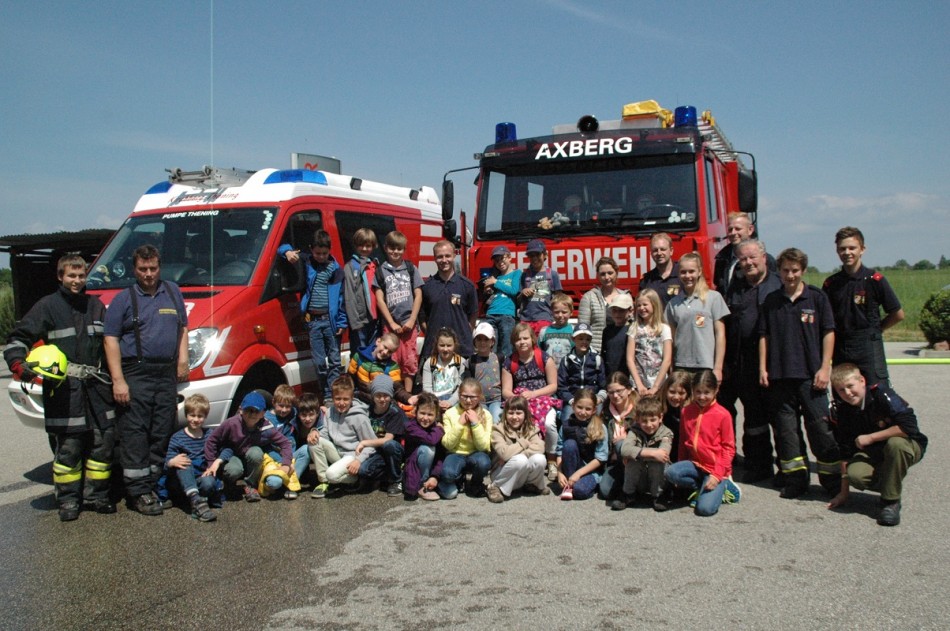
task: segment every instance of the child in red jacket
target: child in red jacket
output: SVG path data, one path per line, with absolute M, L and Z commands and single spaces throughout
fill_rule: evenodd
M 738 502 L 741 494 L 739 487 L 730 480 L 732 469 L 732 461 L 735 454 L 735 440 L 731 416 L 716 400 L 719 382 L 712 370 L 706 369 L 694 374 L 692 384 L 692 403 L 683 408 L 679 432 L 679 461 L 670 465 L 666 472 L 667 481 L 676 487 L 692 490 L 691 505 L 695 505 L 695 513 L 700 516 L 710 516 L 717 513 L 721 504 Z

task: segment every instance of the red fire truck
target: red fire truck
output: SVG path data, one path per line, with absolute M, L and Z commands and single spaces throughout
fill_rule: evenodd
M 249 390 L 261 388 L 271 391 L 283 382 L 300 390 L 315 380 L 308 335 L 298 301 L 306 279 L 304 267 L 314 230 L 322 228 L 332 236 L 331 254 L 342 264 L 352 256 L 351 234 L 361 227 L 373 230 L 381 246 L 373 255 L 382 258 L 381 245 L 389 231 L 400 230 L 408 237 L 406 258 L 417 262 L 420 272 L 428 276 L 436 271 L 431 248 L 443 235 L 438 193 L 430 187 L 400 187 L 327 172 L 296 169 L 247 171 L 208 167 L 195 171 L 172 170 L 169 178 L 148 189 L 89 270 L 87 288 L 108 304 L 119 291 L 135 283 L 132 254 L 138 245 L 153 244 L 162 252 L 161 277 L 180 285 L 189 319 L 188 346 L 191 372 L 189 382 L 179 385 L 179 412 L 185 396 L 199 391 L 212 401 L 207 425 L 219 424 Z M 11 382 L 8 393 L 16 413 L 25 424 L 43 427 L 42 393 L 37 384 L 22 390 L 19 382 Z M 295 266 L 276 254 L 281 243 L 302 250 L 301 261 Z
M 514 262 L 520 269 L 528 266 L 524 251 L 527 241 L 537 238 L 545 240 L 549 264 L 560 276 L 565 290 L 577 299 L 597 283 L 595 264 L 601 256 L 612 256 L 620 265 L 619 286 L 636 289 L 640 276 L 653 266 L 649 251 L 650 236 L 660 231 L 672 235 L 675 258 L 693 250 L 701 254 L 707 278 L 711 278 L 715 254 L 726 244 L 726 215 L 741 210 L 755 219 L 757 196 L 753 156 L 734 150 L 707 110 L 699 116 L 692 106 L 677 107 L 675 114 L 660 107 L 654 100 L 624 105 L 621 120 L 601 121 L 586 115 L 574 125 L 557 125 L 550 136 L 518 138 L 513 122 L 496 125 L 496 141 L 478 155 L 477 203 L 471 237 L 461 238 L 463 270 L 475 283 L 491 262 L 491 250 L 501 243 L 512 249 Z M 454 188 L 449 171 L 443 184 L 443 217 L 452 229 Z M 461 235 L 468 235 L 469 228 L 462 214 Z M 753 167 L 745 166 L 740 156 L 748 156 Z

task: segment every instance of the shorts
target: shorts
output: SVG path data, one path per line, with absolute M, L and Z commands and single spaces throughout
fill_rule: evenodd
M 420 330 L 417 325 L 411 330 L 396 335 L 399 337 L 400 343 L 398 348 L 392 357 L 399 367 L 402 377 L 416 377 L 419 368 L 417 342 Z M 384 332 L 390 332 L 388 327 L 384 326 Z

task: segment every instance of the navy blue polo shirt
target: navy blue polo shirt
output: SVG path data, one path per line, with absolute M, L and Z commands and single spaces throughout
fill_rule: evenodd
M 841 331 L 847 332 L 864 330 L 881 331 L 881 307 L 886 314 L 898 311 L 901 307 L 900 301 L 884 276 L 872 269 L 862 266 L 852 275 L 842 270 L 826 279 L 823 289 L 828 296 L 831 304 L 837 328 Z
M 459 340 L 458 354 L 468 358 L 474 353 L 471 320 L 476 316 L 478 309 L 477 291 L 474 284 L 468 279 L 456 272 L 447 280 L 443 280 L 437 273 L 428 278 L 422 287 L 422 303 L 421 312 L 424 314 L 427 328 L 421 357 L 426 358 L 430 356 L 435 348 L 436 334 L 440 328 L 447 327 L 455 331 Z
M 821 367 L 821 356 L 822 338 L 829 331 L 834 331 L 835 325 L 829 301 L 826 295 L 816 287 L 807 284 L 798 298 L 792 301 L 781 288 L 769 294 L 761 307 L 758 328 L 759 336 L 766 338 L 768 343 L 767 368 L 770 381 L 778 379 L 812 379 Z
M 118 338 L 122 359 L 137 358 L 135 331 L 133 325 L 133 311 L 129 292 L 136 291 L 141 342 L 143 359 L 159 360 L 164 359 L 173 360 L 176 356 L 178 345 L 178 334 L 180 325 L 187 327 L 187 314 L 182 310 L 184 303 L 179 287 L 174 283 L 160 280 L 156 293 L 152 296 L 145 294 L 137 283 L 131 287 L 117 294 L 107 310 L 104 325 L 104 335 Z M 174 297 L 168 292 L 174 292 Z
M 664 279 L 660 274 L 657 267 L 655 267 L 640 277 L 638 294 L 644 290 L 649 288 L 657 292 L 664 307 L 675 297 L 684 292 L 683 287 L 679 277 L 679 262 L 674 262 L 672 270 L 669 276 Z

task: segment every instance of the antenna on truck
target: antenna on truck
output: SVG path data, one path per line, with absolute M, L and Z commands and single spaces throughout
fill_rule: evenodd
M 232 186 L 239 186 L 245 183 L 256 171 L 233 168 L 225 169 L 205 165 L 202 169 L 195 171 L 185 171 L 180 168 L 165 169 L 169 174 L 169 181 L 174 184 L 186 184 L 201 188 L 224 188 Z

